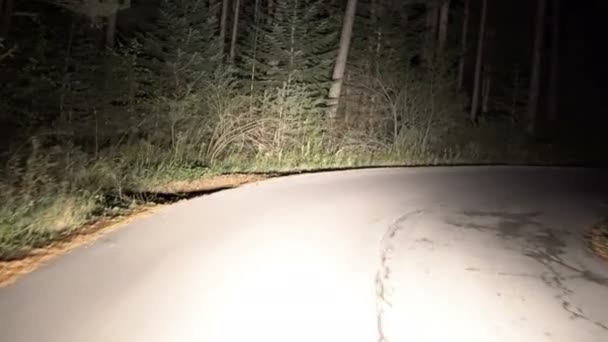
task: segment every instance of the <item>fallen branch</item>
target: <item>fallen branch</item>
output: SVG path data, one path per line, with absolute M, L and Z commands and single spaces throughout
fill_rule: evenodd
M 14 57 L 14 53 L 15 53 L 17 49 L 16 46 L 13 46 L 7 51 L 1 54 L 0 55 L 0 62 L 1 62 L 5 59 L 10 57 Z

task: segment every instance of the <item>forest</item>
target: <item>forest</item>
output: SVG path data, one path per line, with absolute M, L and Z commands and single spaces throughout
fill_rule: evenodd
M 10 259 L 77 230 L 96 218 L 117 213 L 149 199 L 138 194 L 167 192 L 171 184 L 219 174 L 286 172 L 353 167 L 488 164 L 563 165 L 598 163 L 606 159 L 602 112 L 590 99 L 599 89 L 590 77 L 599 58 L 586 50 L 580 37 L 601 42 L 597 21 L 584 17 L 605 5 L 591 0 L 583 8 L 566 1 L 548 0 L 33 0 L 0 0 L 0 259 Z

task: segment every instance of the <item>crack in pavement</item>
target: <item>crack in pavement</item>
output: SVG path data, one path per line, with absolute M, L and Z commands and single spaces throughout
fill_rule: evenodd
M 380 241 L 379 262 L 375 277 L 376 299 L 376 314 L 378 338 L 378 342 L 390 342 L 389 338 L 386 336 L 384 323 L 385 314 L 389 308 L 392 308 L 391 295 L 393 291 L 389 284 L 391 273 L 390 265 L 391 257 L 395 247 L 392 242 L 399 230 L 403 228 L 401 224 L 413 216 L 423 213 L 423 208 L 406 213 L 395 220 L 388 228 Z
M 544 225 L 537 220 L 540 216 L 540 212 L 525 212 L 521 213 L 501 212 L 486 212 L 474 210 L 466 210 L 461 213 L 466 217 L 486 219 L 490 218 L 497 219 L 496 223 L 467 222 L 454 220 L 446 220 L 446 223 L 459 227 L 481 231 L 493 232 L 501 239 L 523 239 L 524 243 L 522 253 L 542 265 L 547 271 L 537 275 L 524 275 L 528 277 L 537 278 L 549 287 L 557 291 L 555 297 L 560 303 L 562 308 L 569 314 L 571 319 L 581 319 L 589 322 L 603 329 L 608 330 L 608 326 L 602 322 L 596 321 L 587 316 L 581 309 L 572 305 L 570 297 L 574 293 L 564 282 L 571 279 L 582 279 L 603 286 L 608 286 L 608 279 L 587 270 L 571 265 L 562 258 L 566 244 L 551 228 Z M 560 266 L 569 271 L 574 275 L 565 275 L 556 268 Z M 522 274 L 508 274 L 512 276 L 525 276 Z M 539 230 L 531 233 L 530 228 Z
M 539 263 L 545 268 L 544 272 L 537 274 L 510 272 L 495 272 L 499 276 L 531 278 L 542 282 L 552 289 L 556 291 L 555 298 L 572 320 L 578 319 L 586 321 L 604 330 L 608 330 L 608 325 L 600 320 L 595 320 L 580 308 L 572 304 L 572 298 L 573 292 L 565 282 L 572 279 L 582 279 L 603 286 L 608 286 L 608 279 L 564 260 L 562 256 L 565 252 L 566 243 L 553 230 L 537 221 L 541 213 L 502 213 L 494 212 L 486 213 L 478 211 L 467 211 L 465 215 L 469 218 L 499 218 L 497 224 L 446 220 L 445 222 L 454 226 L 495 233 L 498 237 L 506 240 L 521 239 L 521 244 L 512 250 L 523 254 Z M 399 232 L 405 228 L 403 223 L 415 216 L 428 212 L 427 208 L 411 211 L 399 217 L 389 225 L 380 241 L 379 254 L 379 262 L 375 276 L 376 318 L 378 342 L 390 342 L 390 331 L 387 331 L 387 314 L 393 307 L 394 288 L 392 288 L 391 277 L 393 270 L 391 266 L 392 258 L 397 247 L 394 241 Z M 433 242 L 426 239 L 418 239 L 415 243 L 428 243 Z M 472 267 L 465 270 L 470 272 L 483 271 Z M 563 273 L 562 266 L 568 274 Z
M 544 251 L 533 251 L 525 254 L 543 265 L 549 271 L 542 274 L 540 278 L 545 284 L 559 292 L 555 297 L 560 301 L 563 309 L 570 314 L 570 319 L 581 319 L 608 331 L 608 326 L 601 322 L 594 320 L 587 316 L 581 308 L 573 306 L 569 298 L 574 292 L 564 284 L 564 280 L 582 278 L 596 283 L 605 286 L 605 279 L 595 279 L 591 280 L 584 274 L 588 272 L 581 270 L 569 265 L 556 255 L 552 255 Z M 559 265 L 579 274 L 576 275 L 564 276 L 555 268 L 555 264 Z

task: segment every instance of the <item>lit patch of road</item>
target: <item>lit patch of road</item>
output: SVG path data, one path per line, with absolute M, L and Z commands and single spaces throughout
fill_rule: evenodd
M 602 217 L 608 193 L 602 173 L 593 170 L 498 167 L 464 167 L 460 168 L 379 169 L 296 176 L 276 179 L 184 202 L 135 222 L 94 245 L 72 252 L 0 291 L 0 340 L 14 342 L 45 341 L 49 342 L 114 341 L 118 342 L 203 341 L 228 342 L 245 341 L 419 341 L 520 341 L 524 342 L 567 341 L 599 342 L 608 340 L 608 267 L 587 251 L 583 237 L 586 228 Z

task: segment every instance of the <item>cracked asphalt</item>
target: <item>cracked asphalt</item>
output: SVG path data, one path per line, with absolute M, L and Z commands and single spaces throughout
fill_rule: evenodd
M 0 291 L 0 342 L 67 342 L 246 341 L 450 341 L 593 342 L 608 341 L 608 265 L 590 252 L 584 239 L 588 229 L 608 213 L 608 177 L 599 170 L 522 167 L 455 167 L 445 168 L 374 169 L 301 175 L 274 179 L 178 203 L 132 223 L 92 244 L 55 260 Z

